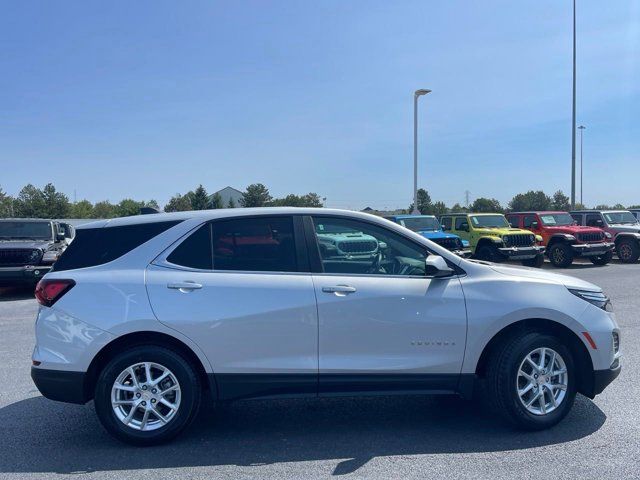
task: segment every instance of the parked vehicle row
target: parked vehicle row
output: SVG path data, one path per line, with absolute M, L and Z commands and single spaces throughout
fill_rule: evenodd
M 51 268 L 53 264 L 65 250 L 74 235 L 74 227 L 68 223 L 39 219 L 0 219 L 0 286 L 35 285 Z
M 93 399 L 100 422 L 116 438 L 135 444 L 156 444 L 175 437 L 195 419 L 206 390 L 214 400 L 310 396 L 456 393 L 465 397 L 483 395 L 491 409 L 520 428 L 539 430 L 558 424 L 571 409 L 577 392 L 593 398 L 620 374 L 621 366 L 620 333 L 608 296 L 598 287 L 582 280 L 542 271 L 468 260 L 402 226 L 368 214 L 328 209 L 263 208 L 196 211 L 118 218 L 80 226 L 74 240 L 35 289 L 40 306 L 36 322 L 36 344 L 32 358 L 32 378 L 42 394 L 50 399 L 83 404 Z M 538 258 L 544 248 L 530 231 L 512 229 L 501 215 L 445 215 L 446 228 L 465 235 L 476 253 L 489 244 L 491 253 L 529 261 Z

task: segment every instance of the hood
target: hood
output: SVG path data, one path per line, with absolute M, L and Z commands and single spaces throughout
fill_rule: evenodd
M 493 270 L 501 274 L 537 280 L 563 285 L 568 288 L 602 292 L 601 288 L 591 283 L 571 276 L 548 272 L 537 268 L 527 268 L 504 265 L 488 264 Z
M 48 248 L 54 242 L 45 240 L 0 240 L 0 249 L 40 249 L 44 250 Z
M 446 233 L 442 231 L 419 231 L 415 233 L 417 233 L 428 239 L 441 239 L 458 238 L 458 236 L 453 234 Z
M 611 224 L 610 223 L 609 228 L 617 232 L 627 232 L 640 233 L 640 226 L 639 224 L 633 225 L 625 224 L 627 225 L 619 224 Z
M 545 226 L 544 229 L 550 233 L 566 233 L 570 234 L 581 233 L 597 233 L 599 234 L 602 230 L 598 228 L 585 226 L 573 225 L 567 225 L 565 226 Z
M 474 231 L 483 235 L 497 236 L 501 236 L 509 234 L 525 234 L 532 235 L 532 232 L 523 229 L 515 228 L 503 227 L 498 228 L 475 228 Z

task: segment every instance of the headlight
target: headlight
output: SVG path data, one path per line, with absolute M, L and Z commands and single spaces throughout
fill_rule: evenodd
M 497 243 L 501 243 L 503 242 L 503 238 L 497 236 L 494 236 L 490 237 L 493 241 Z
M 568 234 L 565 234 L 565 239 L 571 241 L 575 241 L 576 239 L 576 237 L 572 235 Z
M 534 239 L 536 242 L 541 242 L 543 241 L 543 237 L 539 235 L 535 235 L 535 237 L 532 236 L 531 240 L 533 243 Z
M 583 290 L 569 289 L 571 293 L 592 304 L 597 307 L 609 312 L 613 311 L 612 303 L 608 297 L 602 292 L 596 292 Z
M 604 232 L 605 238 L 610 239 L 612 238 L 612 235 L 608 232 Z

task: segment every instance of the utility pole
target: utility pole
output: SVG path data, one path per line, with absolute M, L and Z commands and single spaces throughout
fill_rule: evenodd
M 414 179 L 413 192 L 414 202 L 413 209 L 411 213 L 413 215 L 421 214 L 418 208 L 418 194 L 417 196 L 418 184 L 417 178 L 418 172 L 418 151 L 417 153 L 418 145 L 418 100 L 419 96 L 426 95 L 432 91 L 428 89 L 419 89 L 414 92 Z
M 583 132 L 586 127 L 584 125 L 580 125 L 578 128 L 580 131 L 580 202 L 583 206 L 584 205 L 583 198 Z
M 472 193 L 468 190 L 465 190 L 465 207 L 468 208 L 470 203 L 470 193 Z
M 572 108 L 572 169 L 571 176 L 572 180 L 571 187 L 571 206 L 573 210 L 575 207 L 576 185 L 576 107 L 576 1 L 573 0 L 573 85 Z

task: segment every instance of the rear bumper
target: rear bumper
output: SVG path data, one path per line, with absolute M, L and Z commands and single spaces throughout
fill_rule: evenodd
M 85 382 L 86 372 L 53 370 L 31 367 L 31 374 L 32 379 L 38 389 L 43 396 L 49 399 L 69 403 L 83 404 L 88 401 L 88 397 L 85 392 Z
M 498 250 L 501 254 L 507 258 L 514 260 L 523 260 L 535 258 L 537 256 L 544 253 L 546 247 L 536 246 L 532 246 L 530 247 L 506 247 L 498 248 Z
M 36 284 L 44 275 L 50 271 L 52 265 L 26 265 L 28 266 L 12 267 L 0 267 L 0 286 L 10 286 L 24 284 Z
M 596 256 L 603 255 L 614 249 L 614 243 L 604 242 L 603 243 L 589 244 L 575 244 L 571 245 L 574 255 L 579 256 Z

